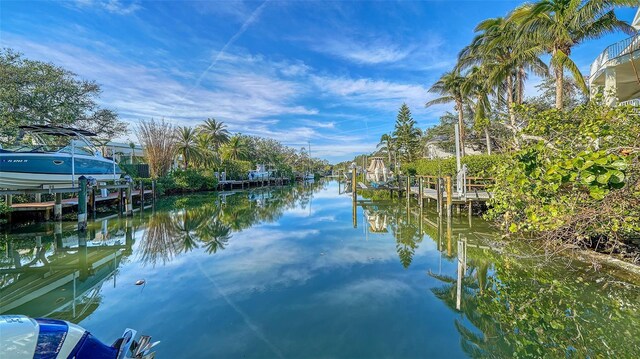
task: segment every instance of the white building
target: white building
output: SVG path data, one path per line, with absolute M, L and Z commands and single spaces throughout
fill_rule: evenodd
M 612 105 L 619 103 L 640 105 L 640 32 L 633 36 L 609 46 L 605 49 L 591 65 L 589 83 L 592 94 L 596 94 L 599 90 L 603 90 L 607 104 Z M 637 30 L 640 31 L 640 7 L 631 25 Z
M 133 160 L 134 163 L 143 162 L 144 150 L 142 146 L 138 144 L 134 144 L 133 149 L 129 143 L 114 142 L 110 141 L 104 146 L 105 156 L 114 158 L 115 153 L 115 158 L 118 163 L 122 162 L 129 163 Z

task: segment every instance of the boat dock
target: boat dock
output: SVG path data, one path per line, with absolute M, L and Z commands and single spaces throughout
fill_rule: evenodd
M 290 178 L 286 177 L 270 177 L 266 178 L 262 178 L 241 180 L 220 180 L 216 189 L 221 190 L 246 189 L 250 188 L 270 186 L 278 186 L 287 185 L 291 182 Z
M 61 220 L 64 208 L 77 208 L 79 222 L 83 227 L 86 222 L 87 213 L 91 214 L 94 219 L 99 204 L 116 202 L 118 206 L 118 214 L 123 215 L 132 215 L 134 199 L 144 208 L 145 197 L 149 197 L 154 202 L 156 197 L 155 181 L 151 182 L 150 189 L 145 187 L 142 181 L 136 182 L 124 180 L 113 180 L 108 182 L 92 183 L 87 179 L 81 177 L 79 185 L 74 187 L 66 188 L 55 187 L 47 188 L 12 189 L 0 190 L 0 195 L 5 195 L 5 203 L 12 209 L 8 214 L 9 222 L 11 222 L 12 213 L 38 213 L 43 214 L 45 220 Z M 34 202 L 13 203 L 14 195 L 33 196 Z M 53 196 L 54 200 L 43 201 L 42 196 Z M 74 197 L 63 199 L 63 195 L 69 196 L 75 194 Z
M 484 204 L 490 200 L 493 196 L 489 189 L 494 183 L 494 178 L 464 177 L 455 182 L 451 176 L 438 177 L 434 176 L 407 176 L 399 178 L 393 185 L 380 185 L 376 186 L 368 185 L 358 179 L 357 173 L 354 169 L 350 176 L 345 176 L 346 184 L 344 193 L 350 193 L 357 202 L 357 192 L 362 190 L 371 191 L 388 191 L 393 197 L 394 191 L 400 197 L 404 196 L 409 200 L 415 197 L 421 207 L 424 201 L 429 202 L 433 200 L 437 203 L 438 212 L 450 214 L 454 206 L 460 211 L 463 206 L 467 206 L 471 215 L 474 203 Z

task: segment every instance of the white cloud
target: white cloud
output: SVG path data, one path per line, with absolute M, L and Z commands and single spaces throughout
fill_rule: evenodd
M 101 98 L 102 106 L 116 109 L 123 119 L 133 122 L 142 119 L 167 117 L 179 124 L 193 125 L 204 118 L 215 117 L 226 122 L 232 130 L 250 134 L 262 135 L 289 140 L 305 140 L 317 134 L 312 128 L 301 126 L 283 131 L 273 130 L 270 126 L 278 122 L 277 117 L 289 115 L 315 115 L 319 111 L 296 103 L 296 99 L 306 91 L 305 86 L 299 82 L 281 79 L 264 59 L 233 57 L 225 57 L 202 81 L 202 86 L 193 89 L 185 96 L 189 90 L 188 79 L 180 79 L 161 68 L 154 68 L 121 60 L 110 60 L 83 49 L 64 44 L 40 44 L 5 33 L 3 41 L 9 46 L 25 53 L 27 57 L 51 62 L 72 70 L 85 79 L 94 79 L 102 85 L 103 91 Z
M 138 2 L 125 2 L 118 0 L 76 0 L 74 3 L 76 7 L 81 8 L 96 8 L 101 9 L 114 14 L 123 15 L 128 15 L 134 13 L 142 8 Z
M 331 38 L 319 43 L 314 41 L 311 47 L 315 51 L 324 53 L 360 64 L 372 64 L 393 63 L 405 59 L 413 50 L 409 47 L 401 47 L 389 42 L 389 43 L 378 40 L 372 41 L 357 41 L 350 39 L 335 39 Z

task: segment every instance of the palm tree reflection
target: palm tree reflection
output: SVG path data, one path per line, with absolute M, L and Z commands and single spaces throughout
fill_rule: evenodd
M 158 210 L 150 216 L 139 248 L 143 263 L 152 265 L 165 264 L 181 254 L 201 248 L 211 255 L 225 249 L 228 245 L 233 233 L 250 227 L 261 222 L 272 222 L 281 217 L 286 209 L 308 204 L 313 192 L 322 189 L 322 182 L 311 187 L 266 190 L 256 190 L 217 197 L 205 195 L 168 199 L 163 203 L 158 203 Z

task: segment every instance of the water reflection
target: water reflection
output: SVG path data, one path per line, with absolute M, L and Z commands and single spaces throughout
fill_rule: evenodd
M 323 189 L 324 184 L 317 183 L 300 188 L 268 190 L 262 189 L 246 192 L 227 192 L 216 195 L 205 195 L 169 198 L 161 201 L 150 211 L 128 218 L 112 218 L 91 222 L 86 233 L 76 233 L 76 224 L 72 222 L 47 223 L 34 227 L 17 229 L 10 233 L 5 233 L 0 243 L 4 250 L 0 258 L 0 313 L 19 313 L 35 317 L 49 316 L 79 322 L 96 310 L 100 303 L 100 289 L 106 281 L 112 281 L 115 288 L 118 265 L 133 253 L 134 242 L 137 247 L 136 254 L 143 265 L 164 265 L 181 255 L 202 247 L 206 253 L 213 254 L 225 249 L 235 233 L 261 222 L 272 222 L 278 219 L 286 209 L 298 206 L 309 207 L 314 193 Z
M 5 232 L 0 242 L 0 312 L 57 317 L 79 322 L 107 338 L 121 334 L 123 321 L 164 341 L 158 357 L 275 357 L 319 357 L 637 357 L 640 317 L 638 287 L 607 272 L 595 272 L 586 265 L 564 259 L 548 261 L 530 255 L 530 248 L 496 245 L 494 230 L 479 218 L 468 219 L 465 211 L 449 220 L 439 218 L 433 208 L 386 197 L 361 197 L 352 208 L 352 198 L 338 195 L 335 184 L 317 183 L 307 187 L 231 192 L 162 199 L 153 209 L 127 219 L 114 218 L 91 223 L 86 236 L 76 234 L 75 223 L 52 223 Z M 143 292 L 132 284 L 143 277 L 148 282 Z M 352 229 L 354 212 L 358 228 Z M 166 323 L 178 323 L 184 331 Z
M 14 233 L 9 239 L 5 238 L 2 244 L 5 248 L 5 255 L 0 258 L 0 313 L 20 313 L 36 317 L 50 316 L 78 322 L 90 314 L 100 305 L 100 289 L 105 282 L 112 280 L 115 286 L 118 265 L 122 259 L 130 255 L 133 242 L 133 230 L 130 220 L 123 222 L 104 220 L 91 225 L 87 233 L 79 235 L 75 232 L 75 224 L 50 223 L 40 227 L 38 232 L 22 233 Z
M 442 259 L 454 265 L 455 271 L 427 270 L 427 275 L 440 283 L 430 288 L 431 293 L 451 310 L 463 315 L 452 320 L 460 337 L 460 347 L 469 357 L 480 358 L 522 357 L 527 358 L 550 357 L 617 357 L 631 358 L 640 356 L 640 342 L 636 339 L 640 331 L 640 288 L 636 282 L 627 282 L 612 275 L 611 271 L 596 272 L 586 264 L 566 257 L 548 258 L 534 255 L 535 251 L 517 243 L 506 246 L 495 246 L 497 237 L 487 225 L 464 215 L 454 215 L 451 221 L 438 217 L 433 208 L 420 209 L 413 203 L 408 210 L 404 202 L 386 199 L 360 203 L 371 234 L 386 233 L 388 228 L 395 239 L 399 260 L 406 269 L 411 265 L 416 250 L 424 238 L 434 241 Z

